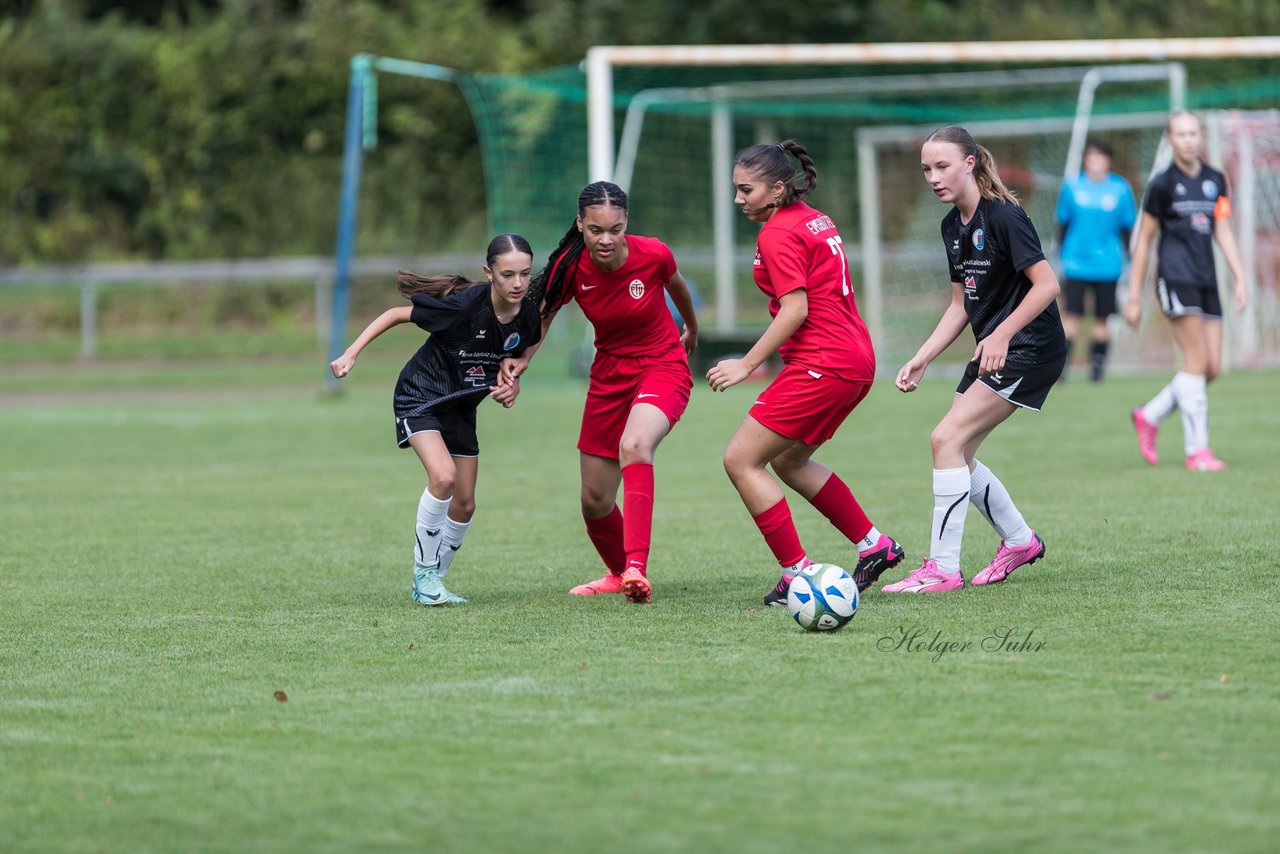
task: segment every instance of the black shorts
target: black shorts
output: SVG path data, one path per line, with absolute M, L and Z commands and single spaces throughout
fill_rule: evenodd
M 420 414 L 396 417 L 397 445 L 402 448 L 410 447 L 409 437 L 420 432 L 436 432 L 440 434 L 448 451 L 452 456 L 465 457 L 477 457 L 479 453 L 476 413 L 479 400 L 455 405 L 446 405 Z
M 955 393 L 962 394 L 977 380 L 1014 405 L 1036 411 L 1040 410 L 1050 390 L 1060 377 L 1066 363 L 1066 352 L 1040 363 L 1029 366 L 1006 366 L 999 371 L 978 377 L 978 362 L 970 361 Z
M 1116 280 L 1106 281 L 1093 281 L 1066 279 L 1064 286 L 1066 313 L 1083 316 L 1086 291 L 1093 290 L 1094 317 L 1104 320 L 1116 312 Z
M 1166 317 L 1172 319 L 1192 315 L 1200 315 L 1208 319 L 1221 320 L 1223 315 L 1217 284 L 1207 286 L 1170 283 L 1161 277 L 1156 284 L 1157 296 Z

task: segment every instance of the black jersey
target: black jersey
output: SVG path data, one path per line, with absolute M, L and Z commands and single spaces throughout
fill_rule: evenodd
M 541 319 L 537 307 L 529 300 L 524 301 L 512 323 L 499 323 L 490 298 L 491 285 L 478 285 L 440 298 L 413 294 L 412 322 L 432 334 L 404 367 L 395 388 L 394 405 L 396 416 L 419 415 L 443 403 L 487 393 L 496 381 L 501 358 L 521 356 L 526 349 L 541 340 Z M 475 404 L 484 398 L 476 396 Z
M 1199 175 L 1193 178 L 1173 164 L 1150 182 L 1143 208 L 1160 222 L 1157 276 L 1170 284 L 1215 287 L 1217 283 L 1213 250 L 1213 232 L 1216 217 L 1230 215 L 1225 176 L 1207 165 L 1202 165 Z
M 1017 204 L 982 198 L 969 224 L 962 223 L 959 209 L 953 208 L 943 219 L 941 229 L 948 260 L 950 281 L 963 284 L 965 309 L 977 343 L 983 341 L 1014 311 L 1032 287 L 1024 270 L 1045 258 L 1037 233 L 1027 213 Z M 1052 302 L 1010 340 L 1007 360 L 1010 365 L 1033 365 L 1066 352 L 1066 341 L 1056 302 Z

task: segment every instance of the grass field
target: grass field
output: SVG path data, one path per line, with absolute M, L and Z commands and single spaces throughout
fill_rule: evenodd
M 1280 836 L 1280 633 L 1275 529 L 1279 374 L 1233 373 L 1211 388 L 1214 447 L 1232 468 L 1214 476 L 1183 471 L 1176 418 L 1163 433 L 1159 468 L 1140 463 L 1127 410 L 1154 392 L 1161 378 L 1121 378 L 1097 387 L 1074 380 L 1054 392 L 1043 415 L 1017 414 L 981 453 L 1049 544 L 1047 559 L 998 586 L 927 598 L 867 593 L 855 621 L 835 635 L 810 635 L 759 602 L 777 569 L 720 468 L 720 452 L 758 388 L 695 394 L 687 417 L 659 450 L 652 606 L 564 595 L 599 570 L 578 515 L 576 432 L 583 386 L 532 374 L 514 411 L 482 408 L 479 514 L 449 579 L 473 604 L 439 610 L 414 607 L 407 596 L 413 517 L 424 476 L 412 454 L 394 449 L 389 390 L 405 352 L 361 362 L 340 398 L 324 397 L 314 364 L 119 379 L 89 398 L 66 394 L 99 384 L 76 367 L 0 378 L 0 849 L 10 851 L 509 850 L 1269 851 Z M 927 546 L 930 497 L 928 434 L 950 398 L 950 383 L 934 381 L 903 397 L 883 381 L 820 457 L 845 475 L 880 528 L 902 541 L 915 562 Z M 848 546 L 817 514 L 793 496 L 801 536 L 815 559 L 852 564 Z M 997 537 L 970 512 L 964 564 L 970 575 L 991 557 Z M 1021 648 L 991 650 L 1004 626 Z M 914 650 L 895 645 L 902 632 L 920 632 Z

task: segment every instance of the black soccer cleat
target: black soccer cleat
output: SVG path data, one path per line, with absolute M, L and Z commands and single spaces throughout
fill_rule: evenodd
M 882 534 L 877 549 L 860 558 L 852 575 L 860 594 L 869 588 L 878 580 L 882 573 L 896 566 L 903 561 L 906 552 L 896 540 Z
M 789 592 L 790 580 L 783 575 L 776 586 L 767 594 L 763 598 L 763 606 L 786 606 Z

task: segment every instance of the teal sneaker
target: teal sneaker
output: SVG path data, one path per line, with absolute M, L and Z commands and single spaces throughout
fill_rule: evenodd
M 440 576 L 436 565 L 426 566 L 415 562 L 413 575 L 414 581 L 412 591 L 412 598 L 415 603 L 430 606 L 436 606 L 448 604 L 466 604 L 469 600 L 464 597 L 451 593 L 446 589 Z

